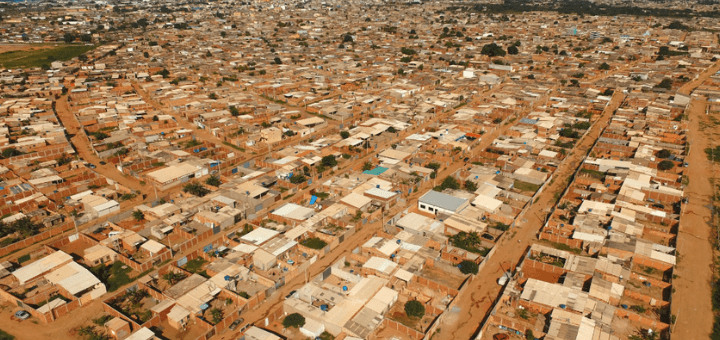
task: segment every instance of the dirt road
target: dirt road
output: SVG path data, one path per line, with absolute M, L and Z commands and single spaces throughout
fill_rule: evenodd
M 100 165 L 101 159 L 93 152 L 89 141 L 77 118 L 74 115 L 68 101 L 68 96 L 64 95 L 56 103 L 56 112 L 59 118 L 70 137 L 70 141 L 74 147 L 79 156 L 86 161 L 95 165 L 96 167 L 95 171 L 108 178 L 122 185 L 135 191 L 139 191 L 149 197 L 153 192 L 152 187 L 148 185 L 144 186 L 140 184 L 138 180 L 132 177 L 126 177 L 121 173 L 111 164 Z
M 458 313 L 461 317 L 450 317 L 439 327 L 444 330 L 454 330 L 450 332 L 443 332 L 440 336 L 444 339 L 472 339 L 478 331 L 478 327 L 481 322 L 490 311 L 494 301 L 500 291 L 500 286 L 496 285 L 497 280 L 506 270 L 514 269 L 526 250 L 533 242 L 537 233 L 544 223 L 546 214 L 551 208 L 554 202 L 553 196 L 556 192 L 564 190 L 567 185 L 566 181 L 578 167 L 602 131 L 607 125 L 613 113 L 620 105 L 624 99 L 623 93 L 616 92 L 601 116 L 591 129 L 564 161 L 553 175 L 554 182 L 544 190 L 535 204 L 528 211 L 523 218 L 528 220 L 505 234 L 499 243 L 494 246 L 498 248 L 472 282 L 470 288 L 464 291 L 465 295 L 456 297 L 459 302 L 456 306 L 462 310 Z
M 713 187 L 709 179 L 714 177 L 712 172 L 714 168 L 707 159 L 703 149 L 711 146 L 710 141 L 718 136 L 709 136 L 705 133 L 714 133 L 716 128 L 709 128 L 702 132 L 701 122 L 709 123 L 705 111 L 706 104 L 701 100 L 693 98 L 687 111 L 690 119 L 688 137 L 691 148 L 686 160 L 689 164 L 688 171 L 689 183 L 684 192 L 690 203 L 683 208 L 677 242 L 677 250 L 680 255 L 675 270 L 677 277 L 673 279 L 672 314 L 678 316 L 672 336 L 676 339 L 708 339 L 713 326 L 712 300 L 711 296 L 713 275 L 712 271 L 713 251 L 711 240 L 712 235 L 711 210 Z

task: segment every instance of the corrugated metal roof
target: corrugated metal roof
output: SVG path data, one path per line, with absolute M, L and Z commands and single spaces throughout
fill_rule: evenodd
M 467 199 L 457 197 L 445 194 L 432 190 L 423 195 L 418 202 L 427 204 L 443 209 L 455 212 L 464 204 L 467 202 Z

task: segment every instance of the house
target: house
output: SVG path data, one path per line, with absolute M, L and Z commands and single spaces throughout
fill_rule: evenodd
M 281 340 L 282 338 L 269 332 L 255 326 L 251 326 L 251 327 L 247 329 L 243 335 L 244 340 Z
M 83 258 L 85 265 L 92 267 L 101 264 L 109 265 L 116 261 L 118 257 L 117 253 L 111 249 L 101 244 L 98 244 L 85 249 Z
M 453 214 L 460 212 L 469 205 L 469 201 L 466 199 L 457 197 L 432 190 L 421 197 L 418 201 L 418 206 L 419 210 L 437 215 L 438 213 Z
M 130 324 L 126 321 L 119 317 L 115 317 L 104 324 L 104 325 L 113 337 L 119 340 L 125 339 L 131 332 Z
M 56 269 L 73 261 L 72 256 L 69 255 L 62 251 L 56 251 L 28 265 L 15 270 L 12 274 L 18 281 L 22 285 L 35 280 L 48 273 Z

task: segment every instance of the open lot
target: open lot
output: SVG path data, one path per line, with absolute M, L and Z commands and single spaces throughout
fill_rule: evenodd
M 95 46 L 81 45 L 68 45 L 62 44 L 57 46 L 49 45 L 28 45 L 29 47 L 16 49 L 17 45 L 5 46 L 0 47 L 0 65 L 6 68 L 16 68 L 23 67 L 27 68 L 48 66 L 54 61 L 65 61 L 76 57 L 95 48 Z

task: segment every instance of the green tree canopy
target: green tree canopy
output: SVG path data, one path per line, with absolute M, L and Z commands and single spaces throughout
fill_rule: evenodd
M 413 300 L 409 301 L 405 304 L 404 309 L 407 315 L 411 317 L 422 318 L 425 314 L 425 309 L 424 305 L 420 302 L 416 300 Z
M 472 274 L 474 275 L 478 273 L 479 268 L 478 264 L 473 261 L 468 260 L 464 260 L 459 264 L 459 268 L 462 273 L 465 274 Z
M 284 318 L 282 323 L 284 328 L 298 328 L 304 326 L 305 322 L 305 317 L 298 313 L 294 313 L 288 315 Z

